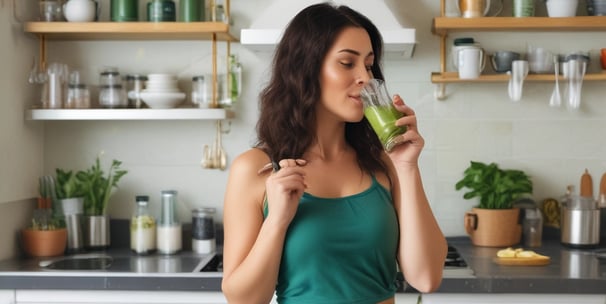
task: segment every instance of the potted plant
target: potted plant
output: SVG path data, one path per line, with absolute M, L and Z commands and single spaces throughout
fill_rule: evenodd
M 455 190 L 466 188 L 470 190 L 463 195 L 464 200 L 479 197 L 479 204 L 465 214 L 465 228 L 474 245 L 494 247 L 509 246 L 519 243 L 522 229 L 519 220 L 519 209 L 514 207 L 514 201 L 533 192 L 533 185 L 529 176 L 522 171 L 510 169 L 504 170 L 494 163 L 487 164 L 480 162 L 471 161 L 470 165 L 464 172 L 464 177 L 455 184 Z
M 57 168 L 56 170 L 56 191 L 57 203 L 61 209 L 62 213 L 68 233 L 67 250 L 68 253 L 75 253 L 81 251 L 83 248 L 82 219 L 85 189 L 83 183 L 76 177 L 77 173 L 71 171 L 67 171 Z
M 23 229 L 21 234 L 23 249 L 26 254 L 32 257 L 42 257 L 62 255 L 65 251 L 67 240 L 67 232 L 65 224 L 55 203 L 53 205 L 54 197 L 54 180 L 52 176 L 44 176 L 40 178 L 39 196 L 37 200 L 37 206 L 34 211 L 31 223 L 27 228 Z
M 95 163 L 88 170 L 80 171 L 76 174 L 76 178 L 82 183 L 84 191 L 84 246 L 93 249 L 109 247 L 109 218 L 107 215 L 107 209 L 112 190 L 117 187 L 118 181 L 128 172 L 125 170 L 121 170 L 120 167 L 122 163 L 117 160 L 113 160 L 108 172 L 106 176 L 101 166 L 99 157 L 97 157 Z

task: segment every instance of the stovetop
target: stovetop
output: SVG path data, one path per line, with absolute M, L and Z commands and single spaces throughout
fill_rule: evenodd
M 468 265 L 454 246 L 448 245 L 448 249 L 447 254 L 444 265 L 443 274 L 443 278 L 456 278 L 460 277 L 465 278 L 474 277 L 473 271 Z

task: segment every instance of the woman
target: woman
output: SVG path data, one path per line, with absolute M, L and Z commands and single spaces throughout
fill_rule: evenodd
M 394 303 L 397 269 L 396 260 L 408 283 L 422 292 L 431 292 L 440 285 L 447 244 L 433 216 L 423 189 L 418 164 L 418 158 L 425 141 L 417 132 L 415 112 L 398 96 L 394 96 L 394 106 L 406 115 L 395 123 L 401 126 L 406 125 L 408 130 L 403 136 L 406 141 L 387 155 L 363 114 L 359 91 L 370 78 L 383 78 L 380 68 L 382 40 L 376 27 L 365 17 L 345 6 L 318 4 L 307 7 L 296 15 L 287 28 L 276 50 L 270 82 L 261 94 L 260 117 L 257 126 L 258 144 L 233 160 L 224 201 L 224 226 L 225 230 L 223 292 L 230 303 L 268 303 L 276 291 L 278 303 Z

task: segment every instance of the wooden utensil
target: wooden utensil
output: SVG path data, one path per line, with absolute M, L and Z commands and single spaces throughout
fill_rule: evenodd
M 592 178 L 587 169 L 585 169 L 585 171 L 581 178 L 580 183 L 580 195 L 583 197 L 593 197 L 593 183 Z
M 601 178 L 600 182 L 599 195 L 598 199 L 599 201 L 599 207 L 602 208 L 606 208 L 606 173 L 604 173 Z

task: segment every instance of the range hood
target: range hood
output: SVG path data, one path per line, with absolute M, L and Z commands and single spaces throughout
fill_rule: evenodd
M 300 0 L 296 1 L 274 0 L 262 13 L 258 15 L 249 28 L 241 30 L 240 43 L 247 48 L 257 51 L 273 51 L 289 21 L 301 10 L 310 5 L 325 1 L 311 0 Z M 336 4 L 346 5 L 368 17 L 377 27 L 381 33 L 384 41 L 384 51 L 386 57 L 395 58 L 411 58 L 413 54 L 416 42 L 415 37 L 415 29 L 411 28 L 405 28 L 401 25 L 383 0 L 343 0 L 339 1 L 332 1 Z

